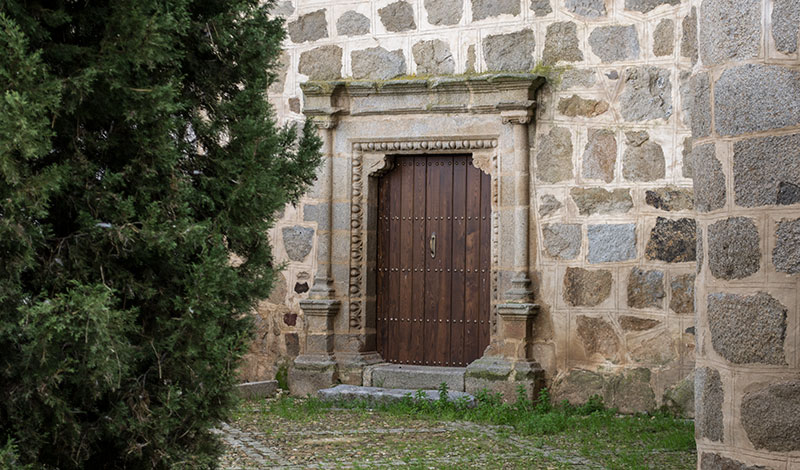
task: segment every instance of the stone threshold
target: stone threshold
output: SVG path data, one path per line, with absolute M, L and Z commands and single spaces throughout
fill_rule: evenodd
M 446 367 L 398 364 L 383 363 L 366 367 L 363 376 L 363 385 L 370 387 L 380 387 L 388 389 L 433 390 L 438 390 L 442 383 L 446 383 L 449 391 L 465 392 L 465 367 Z
M 384 404 L 400 402 L 408 397 L 433 402 L 440 399 L 439 391 L 433 390 L 393 389 L 378 387 L 371 387 L 341 384 L 331 388 L 319 390 L 317 395 L 322 401 L 335 402 L 361 400 L 371 404 Z M 456 391 L 448 391 L 448 400 L 452 402 L 464 400 L 468 406 L 475 406 L 476 402 L 475 398 L 471 395 L 464 392 Z

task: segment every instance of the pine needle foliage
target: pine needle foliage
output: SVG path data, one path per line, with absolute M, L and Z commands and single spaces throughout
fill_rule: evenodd
M 253 327 L 248 315 L 258 299 L 267 297 L 273 281 L 273 259 L 267 236 L 277 210 L 299 198 L 313 180 L 321 145 L 309 123 L 302 129 L 279 127 L 265 98 L 284 36 L 282 21 L 267 16 L 271 1 L 155 0 L 46 1 L 0 0 L 0 385 L 0 462 L 21 468 L 74 469 L 214 468 L 220 447 L 210 429 L 226 416 L 235 400 L 231 392 L 240 358 L 247 349 Z

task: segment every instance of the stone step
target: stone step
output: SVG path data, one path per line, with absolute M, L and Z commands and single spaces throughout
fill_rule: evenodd
M 415 398 L 421 398 L 427 401 L 431 402 L 439 400 L 439 392 L 435 390 L 421 390 L 423 396 L 419 396 L 417 390 L 407 389 L 393 389 L 378 387 L 372 387 L 349 385 L 342 384 L 331 388 L 319 390 L 317 395 L 322 401 L 333 402 L 360 400 L 373 404 L 385 404 L 398 402 L 409 396 Z M 464 392 L 454 391 L 448 391 L 448 401 L 466 400 L 468 406 L 475 406 L 475 398 L 471 395 Z
M 239 384 L 236 387 L 239 394 L 242 398 L 272 398 L 277 394 L 278 386 L 277 380 L 266 380 L 268 381 L 250 382 Z
M 465 383 L 464 379 L 466 368 L 458 367 L 442 367 L 393 364 L 377 364 L 368 368 L 364 375 L 364 385 L 394 389 L 431 390 L 437 390 L 442 383 L 447 383 L 448 390 L 465 392 Z

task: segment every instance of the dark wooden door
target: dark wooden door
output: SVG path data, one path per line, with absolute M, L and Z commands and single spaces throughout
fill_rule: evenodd
M 378 349 L 384 359 L 394 363 L 445 366 L 463 366 L 480 357 L 489 342 L 490 314 L 490 178 L 472 165 L 470 156 L 397 156 L 394 169 L 379 180 L 379 199 L 377 274 L 377 327 Z

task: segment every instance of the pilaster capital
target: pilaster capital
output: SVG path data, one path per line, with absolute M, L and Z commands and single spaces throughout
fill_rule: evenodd
M 526 100 L 524 101 L 510 102 L 500 103 L 497 105 L 503 124 L 517 124 L 521 125 L 530 123 L 532 120 L 536 103 L 532 100 Z
M 333 129 L 338 125 L 339 115 L 342 111 L 342 108 L 332 107 L 326 108 L 317 108 L 305 109 L 304 113 L 307 117 L 312 119 L 317 128 L 326 130 Z
M 299 302 L 300 307 L 306 316 L 335 317 L 339 310 L 341 304 L 339 300 L 325 299 L 304 299 Z

